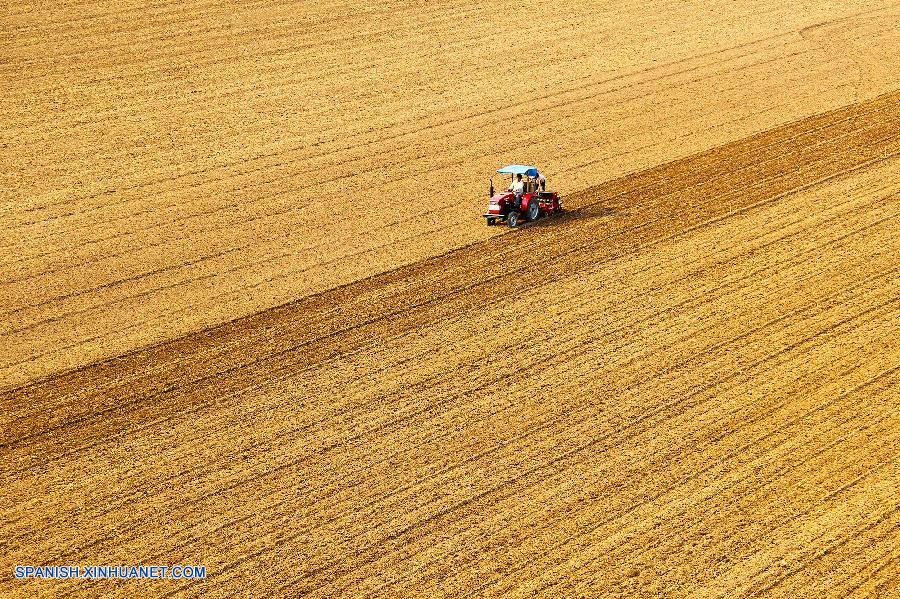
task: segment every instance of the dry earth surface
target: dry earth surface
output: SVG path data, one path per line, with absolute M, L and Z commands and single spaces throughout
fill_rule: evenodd
M 560 217 L 186 337 L 32 384 L 0 396 L 5 434 L 1 452 L 3 571 L 18 563 L 203 563 L 210 569 L 207 582 L 139 584 L 141 594 L 315 596 L 598 596 L 607 594 L 698 596 L 893 596 L 900 593 L 900 238 L 900 94 L 890 94 L 595 187 L 570 198 L 577 209 Z M 62 597 L 82 590 L 132 597 L 138 584 L 3 581 L 3 593 L 53 592 Z
M 478 218 L 490 173 L 504 162 L 536 162 L 564 194 L 900 87 L 900 1 L 735 2 L 731 0 L 483 1 L 286 2 L 282 0 L 149 2 L 86 0 L 9 4 L 0 20 L 0 228 L 0 389 L 230 320 L 491 236 Z
M 569 596 L 900 597 L 900 91 L 900 4 L 893 2 L 746 3 L 724 2 L 317 3 L 249 2 L 234 6 L 189 0 L 180 4 L 71 3 L 9 5 L 0 24 L 2 86 L 0 255 L 0 594 L 148 596 Z M 504 161 L 537 161 L 565 194 L 569 213 L 511 233 L 479 222 L 487 173 Z M 14 581 L 12 564 L 205 563 L 210 578 L 200 582 Z

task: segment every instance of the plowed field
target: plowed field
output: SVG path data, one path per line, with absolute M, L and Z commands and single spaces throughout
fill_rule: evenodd
M 95 591 L 119 596 L 192 594 L 274 596 L 687 596 L 896 596 L 900 591 L 900 150 L 900 94 L 890 94 L 794 123 L 572 194 L 569 214 L 191 335 L 34 383 L 3 395 L 2 502 L 3 572 L 16 563 L 203 563 L 210 577 L 204 582 L 104 583 L 0 580 L 2 593 Z
M 0 596 L 543 597 L 900 597 L 900 17 L 900 2 L 552 1 L 246 1 L 10 3 L 0 23 Z M 480 217 L 489 174 L 503 162 L 537 162 L 565 197 L 567 213 L 514 231 L 485 227 Z M 16 565 L 205 564 L 208 579 L 189 581 L 14 580 Z
M 491 172 L 505 162 L 536 162 L 564 194 L 900 88 L 900 2 L 884 0 L 796 3 L 782 1 L 736 2 L 732 0 L 502 1 L 417 0 L 297 2 L 262 0 L 245 2 L 65 0 L 51 3 L 12 3 L 0 19 L 0 278 L 0 389 L 207 327 L 484 239 L 492 233 L 478 219 Z

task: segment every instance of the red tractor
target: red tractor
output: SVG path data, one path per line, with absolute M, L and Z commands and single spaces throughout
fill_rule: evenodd
M 535 166 L 519 165 L 507 165 L 496 172 L 511 175 L 511 185 L 504 191 L 495 193 L 492 179 L 490 187 L 490 198 L 487 212 L 483 215 L 486 219 L 487 225 L 492 226 L 505 220 L 510 227 L 517 227 L 523 218 L 528 221 L 534 221 L 543 216 L 562 212 L 562 200 L 557 192 L 546 191 L 544 178 Z

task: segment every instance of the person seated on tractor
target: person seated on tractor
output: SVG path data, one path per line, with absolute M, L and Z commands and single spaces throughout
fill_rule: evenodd
M 509 189 L 518 198 L 524 193 L 525 189 L 525 184 L 522 179 L 522 174 L 516 174 L 516 180 L 511 185 Z
M 510 187 L 509 190 L 513 192 L 514 196 L 515 204 L 517 210 L 521 210 L 522 201 L 522 197 L 525 191 L 525 184 L 522 179 L 522 173 L 516 175 L 516 181 L 513 182 Z

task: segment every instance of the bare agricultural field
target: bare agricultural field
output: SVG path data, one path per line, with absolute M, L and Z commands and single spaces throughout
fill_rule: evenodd
M 10 4 L 0 20 L 0 228 L 0 388 L 7 388 L 250 314 L 484 239 L 493 234 L 476 218 L 489 175 L 501 162 L 536 161 L 566 194 L 815 114 L 880 95 L 900 86 L 896 57 L 900 52 L 897 1 L 792 2 L 711 0 L 518 2 L 402 1 L 289 2 L 274 0 L 229 3 L 189 0 L 181 2 L 79 1 Z
M 900 234 L 900 96 L 896 91 L 606 182 L 570 196 L 571 213 L 190 335 L 26 385 L 0 396 L 4 437 L 0 454 L 1 572 L 18 563 L 203 563 L 209 568 L 206 581 L 122 583 L 0 580 L 0 593 L 140 595 L 458 597 L 510 596 L 889 597 L 900 595 Z
M 791 2 L 714 0 L 322 1 L 250 0 L 246 2 L 65 0 L 7 3 L 0 25 L 0 596 L 543 597 L 900 597 L 900 9 L 897 1 Z M 490 173 L 507 161 L 537 163 L 565 198 L 567 213 L 518 229 L 488 228 L 480 218 Z M 192 581 L 15 581 L 16 564 L 203 564 L 209 577 Z

